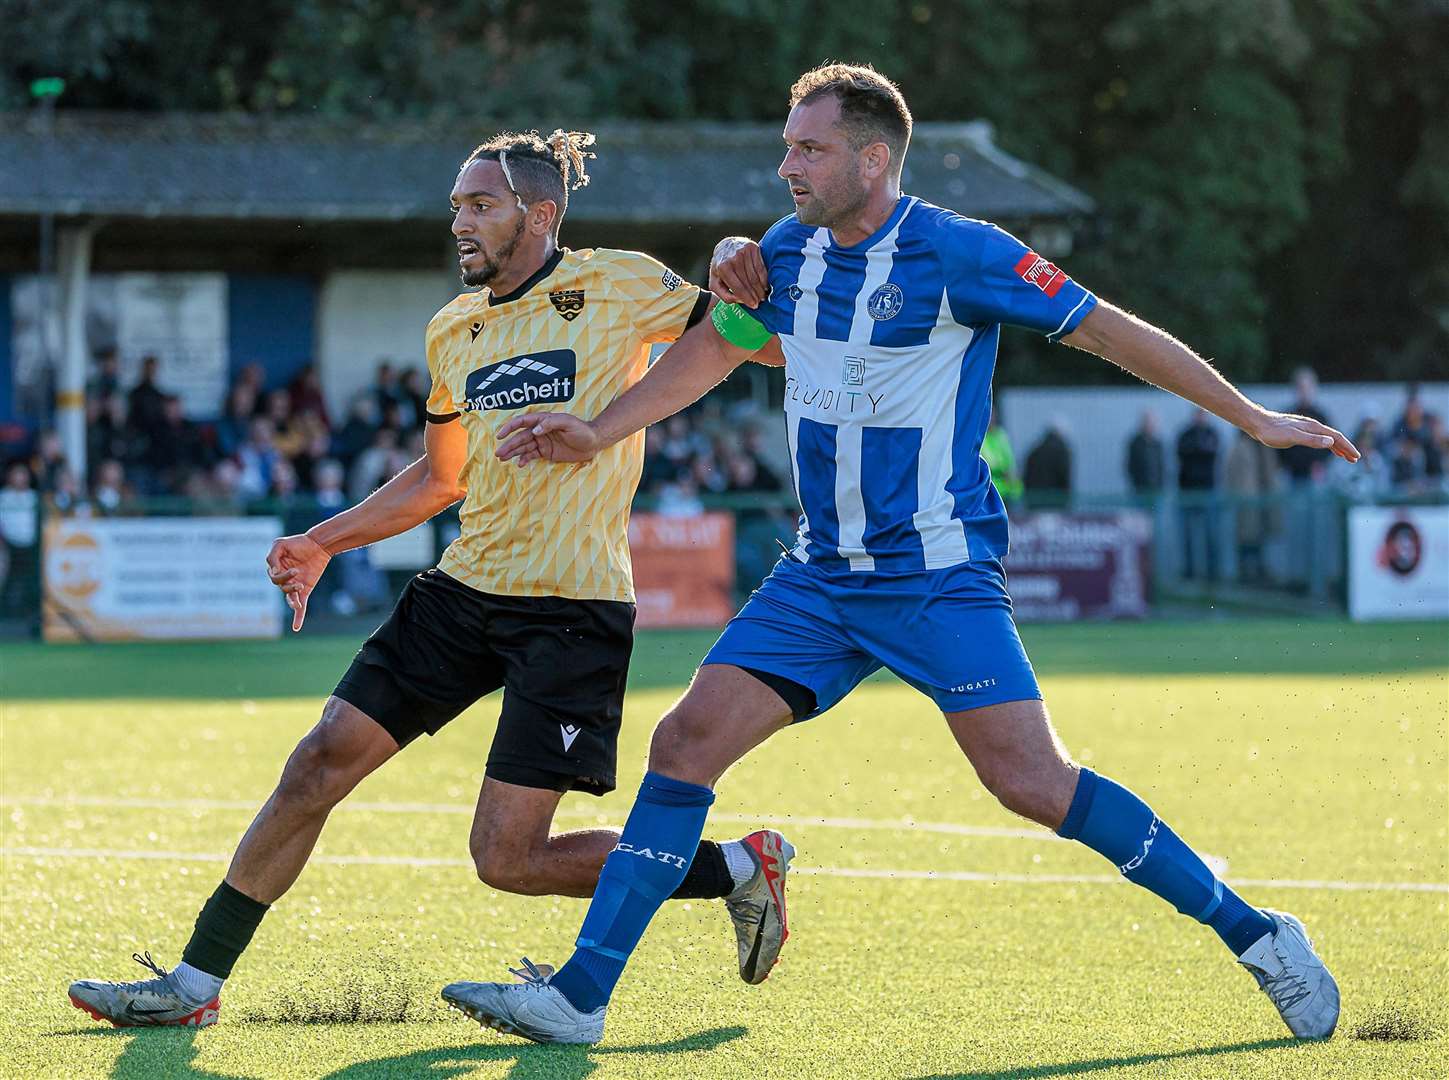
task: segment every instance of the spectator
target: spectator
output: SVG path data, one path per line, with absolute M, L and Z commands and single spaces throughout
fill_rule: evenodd
M 1239 432 L 1229 452 L 1225 466 L 1225 487 L 1235 497 L 1236 535 L 1239 580 L 1262 584 L 1268 580 L 1264 550 L 1267 543 L 1282 531 L 1282 510 L 1274 498 L 1279 486 L 1276 452 L 1244 432 Z
M 127 412 L 133 430 L 143 434 L 161 422 L 164 410 L 164 395 L 157 383 L 159 360 L 154 354 L 143 357 L 140 381 L 130 392 Z
M 1332 452 L 1325 448 L 1295 446 L 1285 449 L 1280 456 L 1281 463 L 1289 475 L 1291 486 L 1298 488 L 1322 482 Z M 1318 381 L 1315 372 L 1307 367 L 1300 367 L 1293 373 L 1297 399 L 1287 412 L 1309 417 L 1332 427 L 1330 416 L 1317 405 Z
M 1408 438 L 1427 450 L 1433 442 L 1432 427 L 1433 415 L 1425 410 L 1420 399 L 1419 385 L 1411 383 L 1407 388 L 1404 410 L 1396 422 L 1393 432 L 1393 439 L 1398 440 Z
M 724 493 L 728 489 L 729 481 L 725 472 L 719 465 L 712 451 L 695 456 L 691 465 L 690 474 L 699 493 L 712 495 Z
M 48 511 L 61 516 L 89 517 L 92 509 L 78 481 L 74 472 L 67 467 L 63 467 L 56 476 L 53 486 L 45 496 L 44 503 Z
M 303 425 L 292 413 L 291 398 L 286 390 L 278 389 L 267 393 L 263 415 L 271 422 L 273 430 L 273 443 L 281 455 L 288 458 L 300 453 L 307 440 L 308 434 Z
M 4 485 L 0 489 L 0 538 L 7 557 L 3 583 L 0 587 L 0 615 L 11 617 L 32 615 L 38 607 L 39 497 L 29 468 L 24 463 L 13 463 L 6 469 Z
M 693 477 L 686 473 L 678 481 L 664 485 L 660 490 L 656 512 L 662 515 L 680 517 L 696 516 L 704 512 L 704 507 L 699 497 Z
M 1126 463 L 1126 470 L 1133 493 L 1142 496 L 1155 496 L 1165 488 L 1165 448 L 1161 439 L 1159 422 L 1156 413 L 1151 410 L 1144 410 L 1140 419 L 1139 426 L 1129 442 Z
M 88 400 L 99 400 L 120 392 L 119 359 L 115 346 L 106 346 L 96 350 L 94 355 L 95 363 L 95 372 L 87 384 L 86 393 Z
M 1196 557 L 1198 550 L 1203 552 L 1202 575 L 1209 581 L 1217 578 L 1217 551 L 1215 506 L 1212 494 L 1217 484 L 1216 467 L 1219 445 L 1218 434 L 1211 424 L 1205 411 L 1197 408 L 1190 423 L 1180 434 L 1177 444 L 1179 467 L 1178 487 L 1182 497 L 1183 577 L 1189 579 L 1199 576 L 1199 561 Z
M 217 445 L 222 454 L 229 456 L 234 455 L 247 438 L 251 422 L 257 411 L 256 393 L 249 383 L 239 380 L 229 391 L 223 415 L 216 425 Z
M 235 457 L 240 470 L 238 485 L 240 493 L 247 498 L 261 498 L 271 489 L 272 475 L 281 456 L 274 443 L 274 434 L 271 420 L 263 416 L 254 418 L 251 422 L 247 441 L 239 447 Z
M 47 430 L 39 433 L 30 467 L 31 475 L 37 479 L 39 490 L 43 492 L 54 490 L 57 474 L 66 468 L 67 464 L 58 432 Z
M 1398 436 L 1393 442 L 1393 455 L 1389 463 L 1391 485 L 1396 492 L 1409 495 L 1420 493 L 1426 486 L 1426 456 L 1423 445 L 1413 435 L 1406 433 Z
M 197 469 L 207 470 L 211 463 L 211 449 L 206 443 L 197 425 L 184 418 L 180 397 L 168 394 L 164 398 L 162 419 L 159 424 L 147 433 L 141 462 L 150 474 L 155 492 L 178 493 L 184 490 L 192 472 Z
M 1429 440 L 1425 447 L 1425 479 L 1435 490 L 1445 490 L 1445 481 L 1444 466 L 1446 455 L 1449 455 L 1449 435 L 1443 418 L 1432 414 L 1428 422 Z
M 256 415 L 263 411 L 265 402 L 264 395 L 266 377 L 265 369 L 261 363 L 254 361 L 240 368 L 233 390 L 243 388 L 252 410 L 252 415 Z
M 400 404 L 402 405 L 403 421 L 407 428 L 417 428 L 425 422 L 426 406 L 429 390 L 420 370 L 416 368 L 411 368 L 403 374 L 399 388 Z
M 361 610 L 371 610 L 384 604 L 386 584 L 383 574 L 371 564 L 369 550 L 364 547 L 340 553 L 331 560 L 336 564 L 336 574 L 322 579 L 323 594 L 338 614 L 351 615 Z M 315 470 L 317 486 L 316 499 L 322 521 L 348 508 L 349 502 L 343 490 L 344 468 L 338 461 L 329 459 L 318 463 Z
M 380 428 L 375 431 L 371 445 L 358 456 L 349 475 L 349 492 L 354 502 L 360 502 L 386 481 L 389 458 L 397 451 L 398 435 L 396 429 Z
M 374 402 L 379 416 L 384 415 L 387 405 L 399 403 L 400 390 L 396 372 L 391 362 L 386 359 L 378 363 L 372 385 L 367 392 Z
M 312 414 L 318 417 L 326 428 L 330 430 L 331 422 L 318 371 L 315 364 L 308 364 L 298 374 L 289 387 L 291 414 L 298 416 Z
M 1029 495 L 1028 504 L 1033 507 L 1064 507 L 1069 503 L 1072 484 L 1072 452 L 1063 432 L 1064 425 L 1058 420 L 1054 419 L 1041 439 L 1027 456 L 1023 480 L 1024 489 Z
M 678 479 L 681 470 L 661 451 L 664 438 L 662 426 L 655 424 L 645 429 L 645 453 L 640 485 L 641 492 L 650 495 L 656 494 L 661 487 Z
M 332 452 L 344 468 L 350 468 L 357 458 L 372 442 L 374 433 L 379 426 L 377 422 L 378 412 L 372 397 L 365 395 L 355 399 L 344 424 L 332 439 Z
M 105 516 L 115 516 L 129 511 L 132 494 L 127 483 L 122 463 L 115 460 L 103 460 L 95 472 L 96 479 L 92 491 L 92 502 L 97 512 Z
M 87 461 L 93 463 L 109 460 L 127 462 L 135 460 L 143 448 L 127 420 L 126 399 L 119 394 L 113 394 L 96 403 L 87 402 L 88 425 L 87 430 Z M 95 467 L 92 463 L 92 476 Z
M 726 459 L 724 471 L 727 477 L 727 490 L 732 493 L 767 493 L 780 491 L 782 487 L 780 480 L 766 465 L 741 447 Z
M 1391 481 L 1388 462 L 1383 452 L 1380 428 L 1376 418 L 1364 417 L 1352 439 L 1362 456 L 1354 465 L 1337 458 L 1332 467 L 1338 485 L 1348 496 L 1361 501 L 1372 502 L 1390 489 Z
M 1014 506 L 1021 499 L 1023 487 L 1013 449 L 1006 431 L 1000 422 L 998 412 L 993 408 L 988 428 L 983 440 L 981 454 L 989 469 L 992 481 L 998 492 L 1008 505 Z

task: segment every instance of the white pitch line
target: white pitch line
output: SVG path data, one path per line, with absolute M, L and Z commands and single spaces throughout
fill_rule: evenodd
M 1119 884 L 1125 879 L 1112 875 L 1025 874 L 897 869 L 795 866 L 791 871 L 802 875 L 850 878 L 1028 884 Z M 227 863 L 232 856 L 220 853 L 19 846 L 0 849 L 0 857 L 29 858 L 144 860 Z M 1348 891 L 1381 891 L 1449 893 L 1449 884 L 1433 882 L 1370 882 L 1280 879 L 1231 879 L 1228 883 L 1237 886 Z M 318 864 L 345 866 L 399 866 L 413 868 L 446 867 L 472 870 L 471 859 L 373 855 L 314 855 L 310 861 Z
M 948 822 L 919 821 L 911 818 L 887 819 L 756 814 L 718 812 L 710 815 L 710 821 L 723 824 L 767 825 L 802 828 L 817 827 L 855 831 L 915 832 L 990 838 L 1017 839 L 1035 842 L 1069 842 L 1041 827 L 982 826 Z M 215 811 L 255 810 L 261 803 L 247 800 L 128 798 L 97 796 L 22 796 L 0 798 L 0 806 L 81 807 Z M 343 801 L 333 812 L 471 815 L 475 808 L 460 803 L 381 802 Z M 601 821 L 598 812 L 584 807 L 559 807 L 556 817 L 588 818 L 592 823 L 622 829 L 623 821 Z M 1209 853 L 1199 853 L 1216 876 L 1224 877 L 1230 867 L 1226 858 Z

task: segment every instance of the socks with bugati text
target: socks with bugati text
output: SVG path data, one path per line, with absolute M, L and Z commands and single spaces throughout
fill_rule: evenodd
M 1205 863 L 1135 794 L 1113 781 L 1083 767 L 1069 811 L 1057 833 L 1065 838 L 1078 840 L 1113 862 L 1125 877 L 1173 904 L 1178 911 L 1212 928 L 1236 956 L 1273 929 L 1271 919 L 1246 903 L 1228 886 L 1215 876 Z
M 678 889 L 697 850 L 714 793 L 709 788 L 674 779 L 648 771 L 616 847 L 607 857 L 576 943 L 576 952 L 549 980 L 577 1009 L 589 1013 L 606 1004 L 631 954 L 658 908 Z
M 203 1004 L 216 996 L 240 955 L 246 949 L 269 906 L 247 896 L 223 881 L 204 905 L 196 920 L 194 931 L 183 953 L 183 961 L 171 974 L 173 984 L 183 996 Z

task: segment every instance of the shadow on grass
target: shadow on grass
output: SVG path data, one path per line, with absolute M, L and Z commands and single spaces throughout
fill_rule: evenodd
M 1031 625 L 1022 631 L 1038 673 L 1046 675 L 1378 674 L 1449 669 L 1449 634 L 1442 623 L 1354 624 L 1342 621 L 1244 620 L 1227 623 L 1148 622 L 1075 625 Z M 213 700 L 315 697 L 319 705 L 346 669 L 364 635 L 303 636 L 273 641 L 141 643 L 48 646 L 34 643 L 0 644 L 0 700 L 193 699 Z M 717 635 L 712 631 L 652 631 L 637 634 L 629 679 L 631 691 L 683 686 Z
M 1122 1068 L 1179 1060 L 1302 1046 L 1303 1041 L 1290 1037 L 1205 1047 L 1170 1052 L 1152 1053 L 1010 1068 L 999 1070 L 938 1074 L 916 1080 L 1046 1080 L 1050 1078 L 1075 1076 L 1109 1069 Z
M 594 1055 L 646 1054 L 655 1055 L 707 1051 L 743 1037 L 749 1029 L 741 1026 L 713 1029 L 664 1043 L 593 1046 L 542 1046 L 522 1041 L 496 1042 L 423 1050 L 352 1064 L 327 1074 L 323 1080 L 381 1080 L 398 1077 L 451 1078 L 471 1072 L 483 1062 L 513 1062 L 508 1080 L 583 1080 L 595 1070 Z M 174 1028 L 136 1029 L 109 1029 L 51 1033 L 53 1037 L 124 1038 L 128 1040 L 111 1073 L 112 1080 L 240 1080 L 234 1075 L 195 1067 L 197 1030 Z

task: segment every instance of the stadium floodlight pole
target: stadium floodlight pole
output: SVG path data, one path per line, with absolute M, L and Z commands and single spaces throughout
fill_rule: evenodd
M 30 85 L 30 96 L 38 103 L 42 141 L 42 159 L 39 171 L 42 201 L 39 219 L 39 271 L 38 288 L 39 342 L 42 361 L 39 369 L 53 380 L 55 357 L 50 338 L 55 316 L 54 261 L 54 218 L 50 193 L 50 178 L 54 165 L 53 143 L 55 106 L 65 87 L 65 80 L 56 76 L 34 79 Z M 42 394 L 42 421 L 48 420 L 55 407 L 53 395 Z

